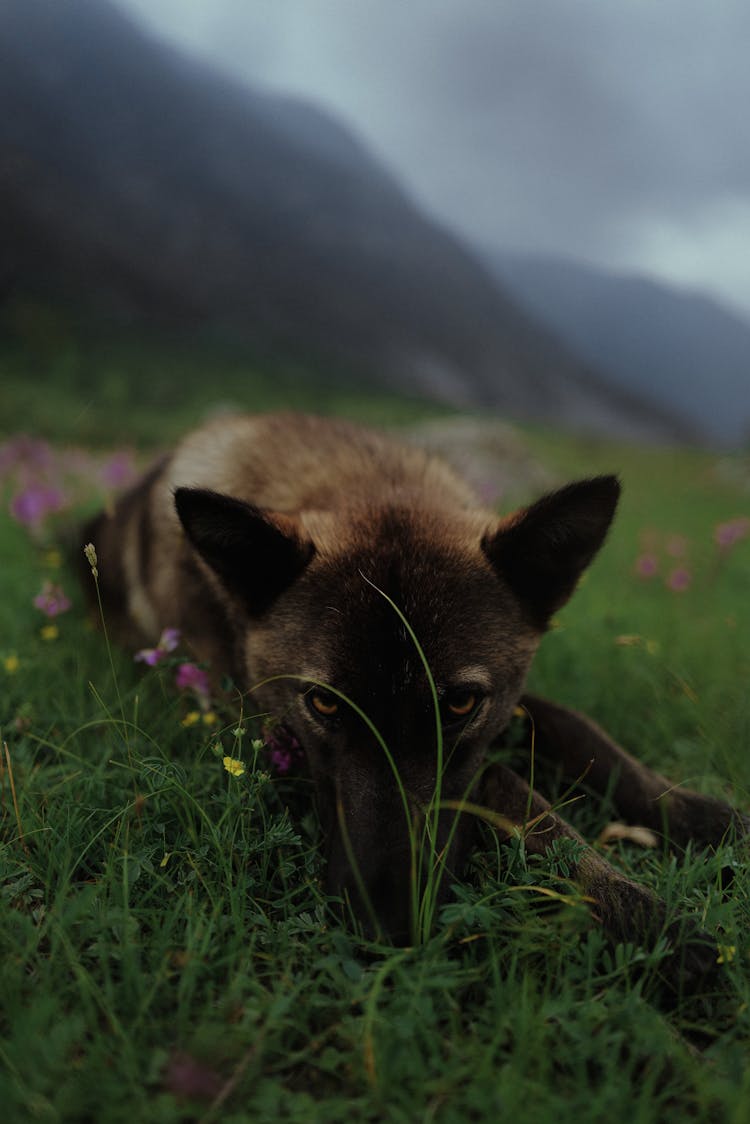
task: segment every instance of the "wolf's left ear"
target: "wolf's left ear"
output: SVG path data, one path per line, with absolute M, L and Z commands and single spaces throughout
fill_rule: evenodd
M 501 524 L 498 530 L 488 532 L 482 541 L 482 549 L 494 568 L 509 584 L 520 599 L 527 614 L 537 627 L 546 627 L 552 614 L 566 602 L 573 592 L 580 576 L 602 545 L 615 512 L 620 491 L 618 480 L 613 476 L 602 476 L 571 484 L 543 498 Z
M 261 615 L 282 592 L 292 584 L 312 558 L 315 549 L 313 544 L 301 536 L 298 526 L 292 517 L 267 512 L 235 498 L 203 489 L 177 488 L 174 499 L 177 512 L 190 543 L 221 580 L 227 589 L 243 601 L 251 615 Z

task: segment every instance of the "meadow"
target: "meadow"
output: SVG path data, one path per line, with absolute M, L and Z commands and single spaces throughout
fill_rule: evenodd
M 0 1106 L 8 1123 L 32 1121 L 485 1121 L 519 1116 L 541 1122 L 746 1121 L 750 1092 L 750 881 L 744 848 L 730 839 L 715 852 L 672 855 L 625 838 L 605 845 L 611 860 L 666 898 L 670 919 L 690 913 L 717 939 L 718 976 L 700 994 L 665 997 L 660 975 L 668 947 L 611 946 L 568 877 L 564 849 L 533 860 L 519 838 L 500 845 L 490 833 L 426 940 L 407 949 L 372 943 L 346 927 L 321 890 L 320 838 L 298 754 L 269 740 L 251 714 L 214 707 L 199 673 L 169 642 L 138 660 L 112 646 L 85 610 L 80 586 L 58 545 L 59 532 L 126 482 L 155 446 L 196 420 L 209 404 L 203 391 L 169 406 L 122 407 L 119 370 L 70 390 L 64 374 L 35 396 L 11 370 L 0 457 L 2 581 L 0 605 Z M 559 481 L 600 471 L 619 471 L 624 489 L 621 510 L 605 550 L 546 638 L 532 674 L 532 688 L 590 713 L 630 749 L 677 781 L 750 807 L 750 521 L 750 463 L 746 456 L 617 446 L 525 428 L 519 438 Z M 250 408 L 286 402 L 404 425 L 419 415 L 419 404 L 353 393 L 300 391 L 260 379 L 230 393 Z M 614 817 L 607 801 L 586 796 L 565 811 L 592 842 Z

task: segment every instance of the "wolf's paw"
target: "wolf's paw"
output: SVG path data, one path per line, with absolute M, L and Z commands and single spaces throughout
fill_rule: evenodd
M 715 989 L 720 979 L 719 962 L 719 949 L 715 938 L 703 930 L 690 917 L 676 920 L 667 926 L 666 935 L 672 954 L 662 962 L 660 975 L 667 988 L 675 997 L 690 996 Z
M 736 842 L 744 847 L 750 845 L 750 816 L 733 808 L 723 800 L 697 793 L 683 790 L 676 793 L 674 797 L 675 802 L 670 810 L 670 834 L 675 843 L 684 847 L 689 841 L 698 847 L 716 847 L 725 842 Z
M 668 922 L 666 904 L 645 888 L 621 876 L 599 885 L 596 892 L 597 904 L 595 910 L 613 940 L 636 944 L 645 947 L 654 947 L 661 938 L 666 938 L 668 953 L 660 962 L 658 974 L 669 993 L 674 997 L 693 994 L 714 988 L 718 977 L 717 959 L 719 952 L 716 941 L 689 917 Z

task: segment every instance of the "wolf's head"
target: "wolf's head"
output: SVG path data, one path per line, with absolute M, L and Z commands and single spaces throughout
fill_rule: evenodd
M 175 497 L 178 513 L 193 548 L 227 596 L 242 637 L 248 687 L 260 708 L 284 722 L 306 749 L 328 842 L 327 889 L 347 896 L 367 925 L 378 923 L 396 939 L 407 940 L 412 923 L 413 839 L 421 837 L 423 818 L 437 792 L 443 811 L 431 812 L 431 850 L 458 870 L 471 843 L 471 819 L 445 807 L 470 796 L 480 776 L 488 747 L 506 727 L 521 694 L 530 662 L 553 613 L 565 603 L 605 538 L 620 492 L 615 477 L 606 476 L 570 485 L 501 521 L 479 512 L 391 506 L 293 515 L 262 511 L 234 498 L 202 490 L 180 488 Z

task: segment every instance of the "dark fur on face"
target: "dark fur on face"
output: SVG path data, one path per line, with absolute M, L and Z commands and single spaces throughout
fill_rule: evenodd
M 745 825 L 728 807 L 683 790 L 676 796 L 666 781 L 634 761 L 585 718 L 522 694 L 530 662 L 553 613 L 565 603 L 604 540 L 618 501 L 619 484 L 612 475 L 574 483 L 503 519 L 482 508 L 467 487 L 445 466 L 424 454 L 345 423 L 292 415 L 229 419 L 199 431 L 88 531 L 97 549 L 111 607 L 127 635 L 154 642 L 163 627 L 177 627 L 217 676 L 228 671 L 263 711 L 279 716 L 305 749 L 316 788 L 328 848 L 327 889 L 347 897 L 364 920 L 405 941 L 411 932 L 409 823 L 425 813 L 438 783 L 442 801 L 483 803 L 522 828 L 530 803 L 545 829 L 527 833 L 527 846 L 541 850 L 557 835 L 575 835 L 517 775 L 487 762 L 487 750 L 500 737 L 521 700 L 538 725 L 540 741 L 566 765 L 587 753 L 599 759 L 606 778 L 616 768 L 623 804 L 630 798 L 635 819 L 667 822 L 676 836 L 689 837 L 692 814 L 709 842 L 717 842 L 731 824 Z M 589 850 L 579 865 L 579 879 L 599 904 L 603 922 L 613 933 L 649 936 L 661 907 Z M 433 845 L 452 872 L 459 872 L 473 841 L 473 819 L 444 808 Z M 438 723 L 443 745 L 443 772 L 437 778 Z

